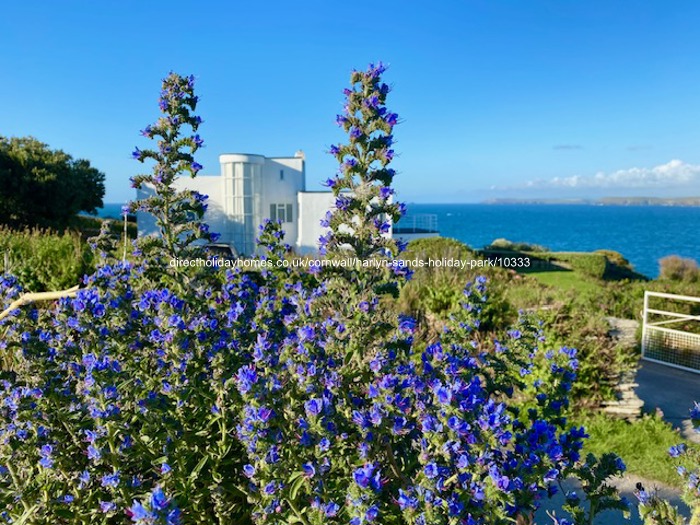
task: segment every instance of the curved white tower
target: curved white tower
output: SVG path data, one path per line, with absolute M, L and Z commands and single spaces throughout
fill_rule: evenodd
M 229 219 L 226 223 L 228 231 L 221 232 L 223 241 L 233 244 L 242 254 L 252 254 L 255 250 L 256 228 L 262 221 L 260 205 L 260 197 L 262 173 L 265 162 L 265 157 L 260 155 L 236 154 L 224 154 L 219 157 L 222 171 L 224 211 Z

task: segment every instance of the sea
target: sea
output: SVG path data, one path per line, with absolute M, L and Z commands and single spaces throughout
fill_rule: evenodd
M 437 216 L 437 227 L 441 236 L 457 239 L 473 248 L 481 248 L 500 238 L 540 245 L 554 251 L 590 251 L 605 249 L 617 251 L 632 263 L 636 271 L 652 278 L 658 276 L 660 259 L 668 255 L 678 255 L 700 261 L 700 207 L 549 204 L 420 204 L 408 203 L 408 215 L 433 214 Z M 121 203 L 109 203 L 99 210 L 98 215 L 104 217 L 121 217 Z
M 630 261 L 637 272 L 653 278 L 658 276 L 660 259 L 668 255 L 678 255 L 700 261 L 700 207 L 549 204 L 408 204 L 408 214 L 435 214 L 440 235 L 461 241 L 474 248 L 482 248 L 500 237 L 515 242 L 525 242 L 543 246 L 553 251 L 590 251 L 605 249 L 617 251 Z

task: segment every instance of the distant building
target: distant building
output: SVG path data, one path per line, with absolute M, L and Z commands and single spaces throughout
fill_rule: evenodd
M 195 190 L 209 197 L 205 219 L 212 231 L 222 235 L 217 242 L 229 244 L 242 254 L 251 254 L 255 251 L 258 226 L 267 218 L 281 221 L 285 234 L 284 241 L 294 247 L 297 252 L 303 254 L 316 252 L 318 248 L 318 238 L 328 230 L 320 225 L 320 221 L 334 205 L 335 199 L 331 191 L 306 191 L 305 158 L 303 151 L 299 151 L 292 157 L 269 157 L 253 154 L 220 154 L 221 174 L 213 176 L 179 177 L 175 182 L 175 187 L 180 190 Z M 154 219 L 150 214 L 139 212 L 137 218 L 139 236 L 157 232 Z M 137 191 L 138 200 L 147 196 L 153 191 L 145 187 Z M 411 236 L 401 235 L 406 240 L 410 240 Z

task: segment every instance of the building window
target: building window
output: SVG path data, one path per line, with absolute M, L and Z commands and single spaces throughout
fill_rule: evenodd
M 284 170 L 280 170 L 279 177 L 280 177 L 280 181 L 283 181 L 284 179 Z
M 280 221 L 283 223 L 289 223 L 293 222 L 293 211 L 292 204 L 270 204 L 270 219 L 273 221 Z

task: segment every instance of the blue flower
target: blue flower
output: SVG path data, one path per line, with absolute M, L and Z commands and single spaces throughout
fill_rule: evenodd
M 461 454 L 458 459 L 456 466 L 459 469 L 464 469 L 468 467 L 470 463 L 468 458 L 465 454 Z
M 101 486 L 106 488 L 107 487 L 118 487 L 120 480 L 119 470 L 111 474 L 104 475 L 101 479 Z
M 377 505 L 373 505 L 368 508 L 368 509 L 365 514 L 365 518 L 368 522 L 372 522 L 373 521 L 377 518 L 379 513 L 379 509 Z
M 464 509 L 464 504 L 457 495 L 456 495 L 449 499 L 448 506 L 448 511 L 451 516 L 460 516 Z
M 399 330 L 410 334 L 414 333 L 416 328 L 417 324 L 415 319 L 409 316 L 403 315 L 399 315 Z
M 303 472 L 305 477 L 310 478 L 314 477 L 316 473 L 316 470 L 312 463 L 309 462 L 302 465 Z
M 398 503 L 401 510 L 405 510 L 408 508 L 414 509 L 418 507 L 418 499 L 405 492 L 401 489 L 399 489 Z
M 174 508 L 169 511 L 166 517 L 166 525 L 180 525 L 181 521 L 180 519 L 181 512 L 178 508 Z
M 359 487 L 364 489 L 369 487 L 377 491 L 381 489 L 381 483 L 380 472 L 373 464 L 369 463 L 364 466 L 356 470 L 353 474 L 353 478 L 355 482 Z
M 669 455 L 674 458 L 676 458 L 680 456 L 686 452 L 687 448 L 687 446 L 683 443 L 682 443 L 675 446 L 670 447 L 669 451 Z
M 40 450 L 40 454 L 41 458 L 39 463 L 42 467 L 46 469 L 50 469 L 53 467 L 54 461 L 52 457 L 53 450 L 52 446 L 47 444 L 42 446 Z
M 93 446 L 94 445 L 89 445 L 87 449 L 87 453 L 88 459 L 92 460 L 93 461 L 97 461 L 101 459 L 102 455 L 100 449 Z
M 79 475 L 79 484 L 78 488 L 81 489 L 85 488 L 90 481 L 91 477 L 90 473 L 86 470 Z
M 134 501 L 132 505 L 129 510 L 131 514 L 131 518 L 133 522 L 140 524 L 146 525 L 148 523 L 153 523 L 157 519 L 157 515 L 156 515 L 145 508 L 140 502 Z
M 318 445 L 319 449 L 323 452 L 328 451 L 330 447 L 330 441 L 325 437 L 319 441 Z
M 317 416 L 321 413 L 323 406 L 323 400 L 315 398 L 316 399 L 311 399 L 305 402 L 305 410 L 309 416 Z
M 437 398 L 439 403 L 444 404 L 450 404 L 452 399 L 452 393 L 450 389 L 441 385 L 436 391 Z
M 246 394 L 252 387 L 256 383 L 258 378 L 256 368 L 252 365 L 246 365 L 240 368 L 236 377 L 239 392 L 242 394 Z
M 336 516 L 340 508 L 338 504 L 334 502 L 329 502 L 322 507 L 324 512 L 325 516 L 329 517 L 333 517 Z
M 169 502 L 165 495 L 163 491 L 160 487 L 156 487 L 151 495 L 150 500 L 151 509 L 155 511 L 161 511 L 167 508 L 169 504 Z
M 117 507 L 115 503 L 110 501 L 100 501 L 99 503 L 101 511 L 101 512 L 106 513 L 113 512 L 117 510 Z
M 696 402 L 694 406 L 690 411 L 690 418 L 694 421 L 700 421 L 700 404 Z

